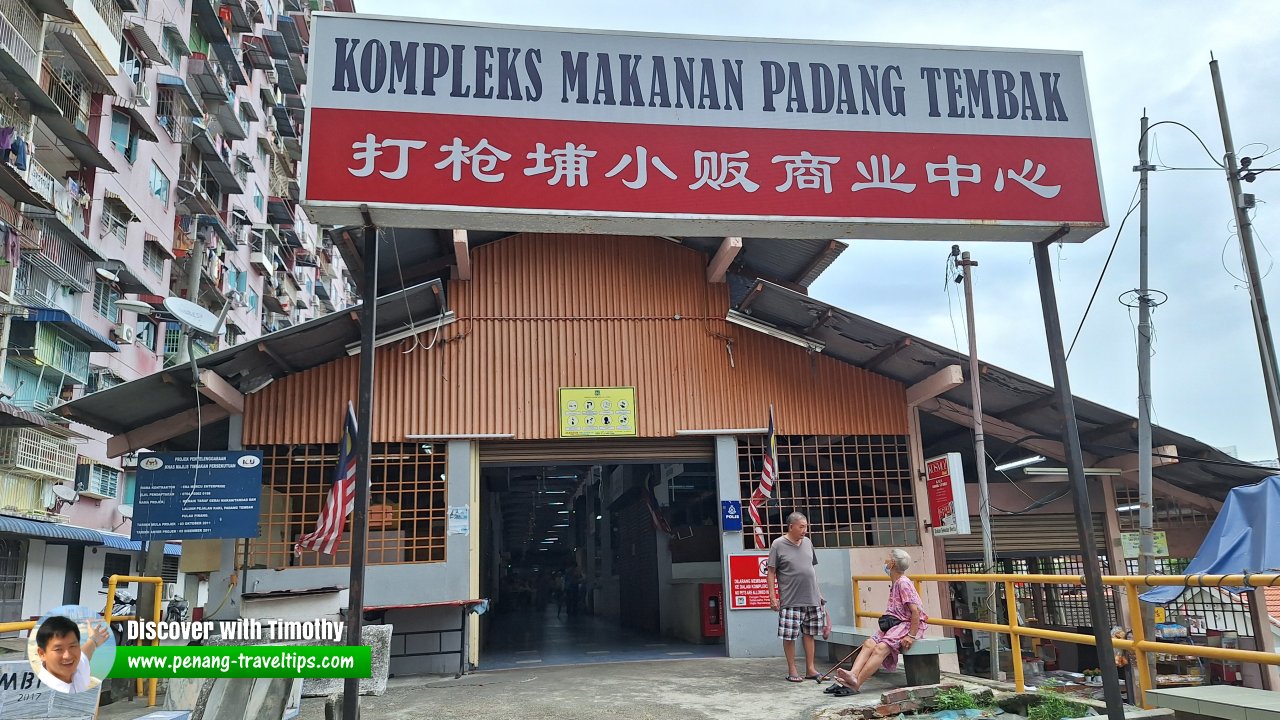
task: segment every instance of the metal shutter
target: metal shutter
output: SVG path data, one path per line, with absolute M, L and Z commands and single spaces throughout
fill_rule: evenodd
M 998 558 L 1080 554 L 1080 548 L 1073 514 L 1028 514 L 1024 515 L 995 515 L 991 517 L 994 550 Z M 981 557 L 983 553 L 980 516 L 974 515 L 971 519 L 971 535 L 943 538 L 948 559 L 967 557 Z M 1093 519 L 1095 539 L 1100 554 L 1106 555 L 1104 514 L 1094 512 Z
M 481 442 L 479 446 L 480 464 L 485 465 L 523 465 L 661 462 L 710 462 L 714 460 L 714 438 L 697 436 L 686 438 L 631 439 L 584 439 L 564 441 Z

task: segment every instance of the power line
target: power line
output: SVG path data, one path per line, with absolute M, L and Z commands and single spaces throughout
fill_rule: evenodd
M 1118 227 L 1110 250 L 1082 317 L 1066 353 L 1068 360 L 1082 329 L 1102 283 L 1117 246 L 1126 222 L 1139 205 L 1135 201 L 1139 188 L 1135 187 L 1134 195 L 1131 199 L 1131 206 Z

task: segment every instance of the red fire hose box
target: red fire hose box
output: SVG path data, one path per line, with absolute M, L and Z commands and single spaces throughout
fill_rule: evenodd
M 724 616 L 723 585 L 715 583 L 701 583 L 700 588 L 700 604 L 701 630 L 703 638 L 724 637 Z

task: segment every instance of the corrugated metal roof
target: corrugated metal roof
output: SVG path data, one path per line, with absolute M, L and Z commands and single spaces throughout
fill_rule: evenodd
M 909 387 L 947 366 L 960 364 L 967 375 L 968 356 L 765 281 L 747 284 L 739 283 L 730 289 L 736 309 L 782 331 L 816 340 L 826 346 L 823 353 L 898 380 Z M 984 415 L 1027 432 L 1023 442 L 1042 440 L 1059 442 L 1062 424 L 1053 387 L 989 364 L 980 364 Z M 1153 446 L 1176 445 L 1180 462 L 1155 468 L 1154 475 L 1195 494 L 1222 500 L 1232 487 L 1255 482 L 1272 474 L 1274 470 L 1244 463 L 1194 438 L 1159 427 L 1153 427 Z M 1074 403 L 1080 435 L 1088 460 L 1135 453 L 1137 418 L 1076 396 Z M 922 407 L 922 427 L 928 456 L 947 451 L 968 451 L 973 461 L 970 429 L 951 420 L 961 411 L 971 413 L 970 388 L 965 384 L 939 396 L 937 404 Z M 996 457 L 1021 443 L 1000 441 L 987 426 L 988 453 Z
M 206 356 L 197 362 L 200 368 L 213 370 L 242 392 L 253 392 L 279 377 L 323 364 L 347 355 L 347 345 L 359 341 L 358 305 Z M 166 370 L 88 395 L 58 407 L 59 414 L 100 430 L 117 434 L 165 419 L 195 406 L 195 392 L 191 389 L 189 369 L 184 367 Z M 412 324 L 420 325 L 441 315 L 446 309 L 443 285 L 433 280 L 400 292 L 382 296 L 378 302 L 378 336 L 400 332 Z M 206 447 L 214 447 L 218 439 L 205 430 Z
M 72 525 L 38 521 L 4 515 L 0 515 L 0 533 L 42 539 L 55 544 L 80 543 L 88 545 L 103 545 L 102 532 Z

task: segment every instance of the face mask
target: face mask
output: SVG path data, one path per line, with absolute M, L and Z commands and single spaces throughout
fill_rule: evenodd
M 886 564 L 883 568 L 884 572 L 887 576 L 892 576 L 892 572 L 889 566 L 887 565 Z

